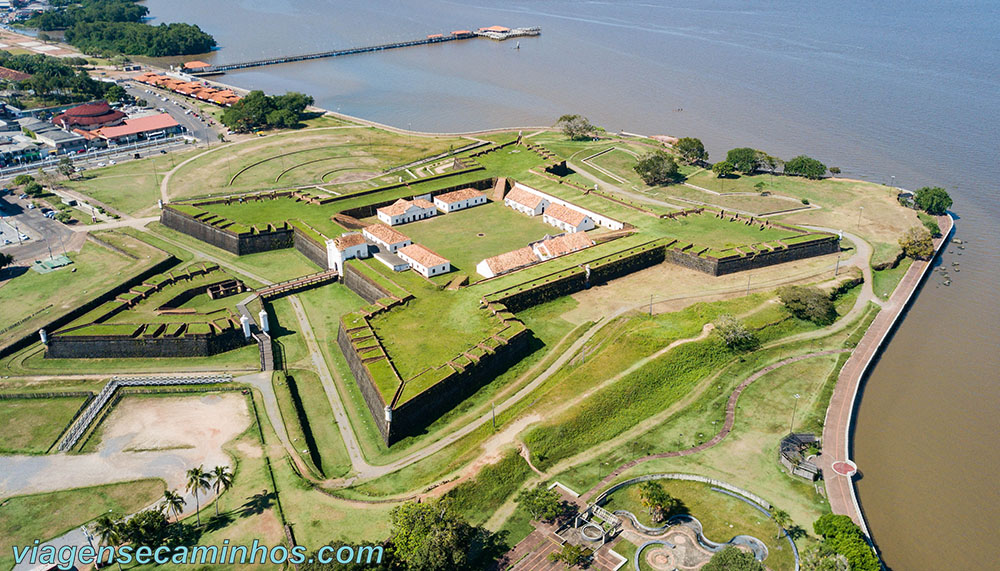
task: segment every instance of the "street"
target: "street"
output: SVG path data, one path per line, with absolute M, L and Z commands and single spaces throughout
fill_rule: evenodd
M 11 255 L 23 266 L 29 261 L 46 258 L 50 255 L 59 255 L 70 249 L 70 240 L 75 234 L 71 228 L 60 222 L 45 217 L 39 208 L 28 209 L 31 199 L 20 199 L 13 195 L 0 197 L 0 251 Z M 28 239 L 18 239 L 23 233 Z M 3 245 L 6 240 L 11 240 L 10 244 Z

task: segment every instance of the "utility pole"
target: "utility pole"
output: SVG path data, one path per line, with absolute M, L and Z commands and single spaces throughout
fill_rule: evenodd
M 797 404 L 799 397 L 801 396 L 797 393 L 793 395 L 794 401 L 792 414 L 790 423 L 789 434 L 792 434 L 795 413 L 796 413 Z
M 650 317 L 652 314 L 652 310 L 653 296 L 651 293 L 650 298 L 649 309 L 649 313 Z
M 749 296 L 750 294 L 750 285 L 751 277 L 749 273 L 748 275 L 748 279 L 747 284 L 746 295 Z
M 835 269 L 835 276 L 837 276 L 839 272 L 839 254 L 838 252 Z
M 857 228 L 860 228 L 860 223 L 864 208 L 865 207 L 861 206 L 859 208 L 859 215 L 858 219 Z
M 496 430 L 496 426 L 495 407 L 495 402 L 493 402 L 492 405 L 492 417 L 493 431 L 495 434 Z

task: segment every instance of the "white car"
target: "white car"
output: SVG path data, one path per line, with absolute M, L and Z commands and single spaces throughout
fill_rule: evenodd
M 110 159 L 109 162 L 110 165 L 115 165 L 116 163 L 116 161 L 112 159 Z
M 28 235 L 22 233 L 19 235 L 19 239 L 23 241 L 28 240 L 30 239 Z
M 99 167 L 104 167 L 107 165 L 103 162 L 100 162 L 96 165 Z

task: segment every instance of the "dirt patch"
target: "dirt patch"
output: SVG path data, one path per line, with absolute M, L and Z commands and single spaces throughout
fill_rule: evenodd
M 190 448 L 203 449 L 218 449 L 243 431 L 249 424 L 249 416 L 244 397 L 234 394 L 187 397 L 124 398 L 105 422 L 103 428 L 104 440 L 101 445 L 101 451 L 130 449 L 145 450 Z
M 241 442 L 235 447 L 239 452 L 247 457 L 252 458 L 261 458 L 263 450 L 257 445 L 245 442 Z

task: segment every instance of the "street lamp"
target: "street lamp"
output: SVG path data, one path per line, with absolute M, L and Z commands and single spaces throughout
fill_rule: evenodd
M 798 399 L 800 398 L 800 395 L 797 393 L 793 395 L 794 401 L 792 414 L 790 423 L 789 434 L 792 434 L 793 425 L 794 421 L 794 417 L 796 412 Z
M 860 228 L 860 224 L 862 215 L 864 208 L 865 207 L 861 206 L 859 208 L 859 215 L 858 220 L 857 227 Z

